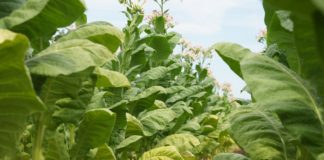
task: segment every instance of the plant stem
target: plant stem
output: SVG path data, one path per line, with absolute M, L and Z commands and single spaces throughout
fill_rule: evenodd
M 44 115 L 42 112 L 39 117 L 37 126 L 36 130 L 36 134 L 34 139 L 32 153 L 32 159 L 35 160 L 43 160 L 42 149 L 42 144 L 45 130 L 44 119 Z

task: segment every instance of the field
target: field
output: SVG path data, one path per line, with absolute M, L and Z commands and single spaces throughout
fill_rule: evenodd
M 265 43 L 265 49 L 260 53 L 254 53 L 241 45 L 232 43 L 218 43 L 206 49 L 192 46 L 178 33 L 170 31 L 174 26 L 170 13 L 165 5 L 169 0 L 154 0 L 158 10 L 147 16 L 143 11 L 142 0 L 118 0 L 125 9 L 123 13 L 128 19 L 125 28 L 118 28 L 107 22 L 97 22 L 87 23 L 86 7 L 83 0 L 0 0 L 0 160 L 169 160 L 324 160 L 324 0 L 263 0 L 267 30 L 260 39 Z M 208 61 L 212 55 L 219 55 L 237 75 L 246 82 L 245 90 L 252 96 L 251 100 L 237 99 L 232 95 L 229 84 L 221 85 L 210 73 Z

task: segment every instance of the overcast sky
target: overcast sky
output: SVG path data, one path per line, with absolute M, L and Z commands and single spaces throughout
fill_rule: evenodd
M 261 0 L 179 0 L 170 0 L 166 7 L 170 9 L 170 12 L 176 23 L 174 30 L 182 34 L 184 38 L 188 39 L 194 44 L 208 47 L 217 42 L 233 42 L 241 44 L 245 47 L 249 48 L 253 51 L 258 52 L 262 50 L 263 46 L 257 42 L 256 37 L 258 35 L 259 31 L 265 28 L 264 22 L 263 20 L 264 14 Z M 123 7 L 118 2 L 118 0 L 86 0 L 88 10 L 87 13 L 89 22 L 96 21 L 107 21 L 118 27 L 122 27 L 126 24 L 126 19 L 122 13 Z M 243 81 L 231 71 L 228 67 L 218 56 L 214 56 L 211 66 L 214 76 L 222 83 L 228 82 L 232 84 L 234 96 L 242 98 L 249 98 L 248 94 L 239 92 L 245 85 Z M 145 12 L 150 13 L 153 9 L 157 9 L 157 7 L 153 2 L 153 0 L 147 0 L 147 3 L 145 7 Z

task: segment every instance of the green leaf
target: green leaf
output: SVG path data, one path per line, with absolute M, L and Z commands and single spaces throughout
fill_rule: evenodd
M 324 2 L 321 0 L 312 0 L 316 7 L 318 7 L 322 12 L 323 15 L 324 13 Z
M 158 66 L 160 67 L 153 68 L 143 73 L 142 74 L 141 79 L 139 80 L 144 81 L 155 80 L 165 77 L 166 75 L 169 71 L 169 69 L 168 68 L 163 66 Z
M 94 72 L 98 77 L 97 80 L 97 87 L 113 87 L 117 88 L 124 87 L 131 87 L 131 85 L 126 76 L 125 76 L 121 73 L 98 67 L 97 67 Z
M 87 24 L 87 15 L 86 14 L 82 14 L 74 23 L 75 23 L 75 25 L 79 27 L 79 26 Z
M 81 159 L 87 154 L 89 150 L 100 146 L 108 142 L 109 139 L 115 124 L 116 116 L 114 113 L 107 109 L 94 109 L 86 112 L 82 121 L 76 133 L 76 137 L 75 141 L 76 143 L 73 147 L 71 151 L 71 155 L 72 159 Z
M 310 0 L 306 1 L 301 1 L 297 3 L 291 0 L 279 1 L 269 0 L 265 0 L 264 3 L 265 8 L 271 8 L 276 11 L 281 10 L 286 10 L 290 12 L 290 18 L 293 23 L 293 32 L 285 37 L 274 37 L 275 35 L 269 33 L 269 37 L 279 42 L 281 42 L 289 40 L 294 42 L 281 47 L 280 49 L 289 51 L 289 54 L 291 54 L 288 58 L 288 62 L 295 61 L 291 59 L 297 59 L 298 61 L 289 65 L 298 67 L 297 69 L 290 67 L 294 70 L 304 79 L 308 80 L 315 88 L 317 93 L 319 97 L 324 97 L 324 78 L 323 80 L 324 73 L 324 20 L 323 22 L 324 17 L 315 7 Z M 297 52 L 290 51 L 289 50 L 296 48 Z M 320 98 L 322 104 L 324 100 Z
M 131 136 L 122 141 L 116 148 L 117 150 L 130 149 L 129 147 L 131 147 L 131 146 L 139 143 L 139 142 L 143 137 L 144 136 L 134 135 L 132 136 Z
M 194 148 L 200 144 L 200 140 L 191 134 L 185 133 L 183 134 L 176 134 L 170 135 L 158 142 L 159 143 L 155 146 L 157 147 L 166 146 L 175 146 L 181 154 L 182 153 L 187 151 L 191 151 Z
M 135 117 L 128 113 L 126 113 L 127 122 L 126 135 L 127 137 L 131 135 L 143 135 L 143 126 L 141 122 Z
M 163 87 L 159 86 L 153 86 L 151 87 L 146 89 L 142 92 L 135 96 L 130 98 L 129 100 L 132 101 L 137 101 L 143 99 L 145 99 L 152 95 L 157 94 L 165 93 L 165 89 Z
M 101 146 L 100 146 L 97 151 L 95 158 L 95 160 L 116 160 L 116 158 L 112 149 L 106 144 L 105 144 Z
M 103 65 L 106 62 L 115 58 L 113 54 L 109 50 L 103 46 L 92 42 L 88 40 L 71 40 L 57 43 L 44 50 L 32 58 L 26 61 L 26 63 L 30 70 L 34 74 L 55 77 L 59 75 L 67 75 L 78 72 L 82 71 L 90 67 L 94 67 Z
M 146 89 L 135 96 L 131 96 L 129 99 L 129 105 L 128 105 L 130 112 L 131 113 L 136 116 L 141 112 L 146 109 L 151 107 L 154 103 L 157 98 L 162 94 L 165 94 L 165 90 L 163 87 L 159 86 L 153 86 L 151 87 Z
M 150 111 L 145 113 L 139 117 L 139 119 L 143 125 L 144 129 L 144 135 L 149 136 L 151 136 L 159 131 L 164 130 L 168 125 L 168 124 L 176 118 L 176 113 L 174 112 L 170 109 L 155 109 L 157 110 Z
M 168 58 L 171 53 L 172 53 L 173 49 L 170 45 L 167 37 L 163 35 L 155 34 L 157 35 L 153 34 L 142 39 L 139 43 L 145 43 L 150 47 L 154 49 L 155 49 L 155 53 L 151 57 L 154 62 L 160 62 Z
M 154 22 L 154 27 L 156 32 L 161 34 L 165 33 L 166 29 L 165 31 L 165 17 L 163 16 L 158 16 L 157 18 L 156 16 L 153 22 Z
M 168 88 L 166 88 L 166 93 L 169 94 L 174 94 L 186 89 L 185 87 L 181 86 L 172 86 Z
M 212 49 L 215 49 L 216 51 L 220 56 L 229 66 L 236 74 L 242 78 L 241 68 L 240 65 L 240 61 L 247 56 L 253 54 L 250 50 L 241 46 L 237 44 L 231 43 L 219 43 L 212 46 Z
M 117 28 L 107 23 L 104 23 L 95 22 L 81 26 L 75 30 L 69 33 L 60 39 L 59 38 L 59 42 L 75 39 L 87 39 L 95 43 L 96 43 L 100 44 L 108 48 L 112 53 L 116 52 L 116 51 L 123 41 L 124 37 L 123 33 Z
M 201 86 L 193 85 L 195 86 L 191 86 L 187 88 L 186 89 L 181 91 L 181 92 L 176 94 L 170 98 L 165 102 L 169 103 L 173 103 L 181 100 L 193 95 L 197 93 L 201 90 L 202 90 L 202 87 Z
M 77 19 L 85 11 L 85 7 L 83 3 L 79 0 L 69 0 L 65 1 L 57 0 L 28 0 L 25 4 L 18 9 L 14 11 L 8 16 L 0 20 L 0 28 L 6 28 L 16 32 L 22 33 L 26 35 L 31 41 L 33 46 L 38 49 L 42 49 L 44 45 L 40 43 L 42 42 L 48 43 L 48 41 L 55 32 L 56 32 L 57 28 L 64 27 L 69 25 Z
M 47 160 L 58 160 L 56 159 L 63 160 L 67 160 L 71 159 L 69 157 L 68 148 L 66 144 L 65 143 L 65 138 L 63 134 L 55 131 L 47 131 L 44 137 L 44 141 L 43 145 L 44 149 L 44 155 L 46 159 Z
M 323 160 L 324 158 L 324 153 L 323 153 L 319 155 L 316 160 Z
M 144 153 L 139 160 L 184 160 L 180 153 L 177 151 L 176 147 L 172 146 L 169 146 L 165 147 L 161 147 L 153 149 Z
M 14 11 L 14 10 L 19 8 L 22 4 L 26 2 L 26 0 L 2 0 L 0 3 L 0 18 L 2 18 L 6 16 L 10 15 L 10 13 Z
M 284 126 L 288 129 L 293 136 L 297 138 L 302 145 L 310 153 L 315 157 L 324 150 L 324 143 L 323 145 L 324 138 L 323 107 L 317 102 L 318 98 L 315 93 L 312 87 L 303 80 L 295 73 L 290 70 L 283 65 L 267 57 L 258 55 L 260 56 L 253 56 L 246 58 L 241 62 L 241 66 L 244 79 L 252 92 L 257 103 L 262 103 L 263 107 L 276 113 L 277 113 Z
M 217 154 L 213 159 L 214 160 L 250 160 L 250 159 L 240 154 L 232 153 L 219 153 L 221 154 Z
M 241 146 L 248 155 L 253 159 L 280 159 L 285 160 L 296 159 L 296 149 L 289 138 L 285 135 L 287 134 L 284 128 L 278 119 L 275 118 L 272 114 L 265 112 L 261 111 L 255 107 L 244 107 L 232 113 L 230 120 L 230 127 L 229 131 L 232 136 L 237 143 L 237 144 Z
M 302 68 L 301 63 L 302 59 L 298 56 L 297 55 L 297 50 L 292 30 L 293 30 L 293 24 L 289 23 L 293 23 L 290 19 L 290 15 L 291 13 L 287 11 L 275 11 L 270 8 L 265 4 L 264 3 L 264 7 L 266 11 L 266 16 L 265 21 L 267 25 L 267 45 L 269 46 L 275 44 L 279 46 L 280 50 L 286 57 L 290 68 L 296 72 L 301 73 Z M 283 20 L 283 16 L 285 20 L 284 22 Z
M 35 94 L 28 71 L 24 64 L 25 54 L 29 46 L 28 40 L 25 36 L 11 32 L 7 30 L 0 30 L 0 75 L 2 75 L 0 78 L 0 122 L 1 126 L 0 131 L 0 158 L 6 155 L 11 156 L 16 149 L 16 145 L 19 140 L 21 134 L 25 128 L 26 121 L 28 116 L 32 113 L 42 111 L 44 110 L 44 105 Z

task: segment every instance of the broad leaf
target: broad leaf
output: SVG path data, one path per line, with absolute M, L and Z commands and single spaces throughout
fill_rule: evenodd
M 307 80 L 315 87 L 317 93 L 320 97 L 324 97 L 324 79 L 321 77 L 324 77 L 324 19 L 324 15 L 317 11 L 315 7 L 310 0 L 306 1 L 300 1 L 296 2 L 291 0 L 279 1 L 269 0 L 265 0 L 264 3 L 265 8 L 270 8 L 273 10 L 283 12 L 280 10 L 286 10 L 290 12 L 289 19 L 293 24 L 293 32 L 283 37 L 277 34 L 273 34 L 269 33 L 269 37 L 280 44 L 289 42 L 289 44 L 279 45 L 281 50 L 289 51 L 287 58 L 288 58 L 288 62 L 294 62 L 289 65 L 303 78 Z M 296 48 L 297 52 L 294 52 L 294 48 Z M 324 100 L 320 98 L 322 104 Z M 284 27 L 286 25 L 282 24 L 280 25 Z M 280 14 L 277 14 L 279 17 L 280 19 Z
M 143 126 L 141 122 L 135 117 L 128 113 L 126 113 L 127 122 L 126 135 L 127 137 L 131 135 L 143 135 Z
M 69 33 L 60 39 L 59 38 L 59 42 L 74 39 L 87 39 L 95 43 L 97 43 L 107 47 L 112 53 L 116 52 L 116 51 L 120 45 L 123 41 L 124 37 L 122 32 L 117 28 L 107 23 L 99 23 L 93 22 L 95 23 L 92 23 L 81 26 L 77 29 Z
M 212 49 L 215 49 L 220 56 L 229 66 L 236 74 L 242 78 L 242 75 L 240 65 L 240 61 L 245 57 L 249 55 L 253 54 L 250 50 L 241 46 L 237 44 L 229 43 L 219 43 L 212 46 Z
M 298 73 L 301 73 L 302 68 L 301 63 L 301 59 L 297 54 L 297 50 L 292 30 L 293 30 L 293 23 L 290 19 L 290 17 L 291 13 L 287 11 L 275 11 L 270 8 L 265 4 L 264 3 L 264 8 L 266 11 L 266 16 L 265 21 L 267 25 L 267 29 L 268 33 L 267 38 L 267 44 L 268 46 L 273 45 L 278 45 L 280 52 L 284 52 L 283 53 L 286 57 L 290 68 L 294 71 Z
M 88 40 L 71 40 L 57 43 L 44 50 L 32 58 L 26 61 L 26 63 L 30 70 L 33 74 L 41 75 L 50 76 L 54 77 L 60 75 L 67 75 L 78 72 L 82 71 L 90 67 L 94 67 L 103 65 L 106 62 L 114 58 L 114 56 L 108 49 L 101 45 L 92 42 Z
M 168 58 L 171 53 L 172 53 L 173 49 L 170 45 L 167 37 L 166 36 L 157 34 L 158 35 L 150 35 L 142 39 L 139 43 L 144 43 L 148 45 L 150 47 L 154 49 L 155 49 L 155 51 L 152 56 L 152 60 L 155 62 L 160 62 Z
M 79 0 L 68 0 L 64 1 L 58 0 L 29 0 L 22 6 L 13 12 L 8 16 L 0 20 L 0 28 L 6 28 L 27 35 L 30 40 L 32 41 L 32 45 L 37 49 L 41 50 L 45 46 L 49 45 L 48 41 L 55 32 L 56 32 L 57 28 L 64 27 L 69 25 L 77 19 L 85 11 L 85 7 L 83 3 Z
M 170 98 L 165 102 L 169 103 L 173 103 L 184 99 L 197 93 L 201 90 L 202 90 L 202 87 L 201 86 L 193 85 L 195 86 L 191 86 L 180 92 L 176 94 Z
M 155 80 L 165 77 L 168 72 L 169 72 L 168 68 L 163 66 L 158 66 L 160 67 L 153 68 L 143 73 L 142 72 L 141 81 Z
M 323 111 L 323 107 L 319 105 L 317 97 L 312 87 L 310 86 L 295 73 L 290 70 L 283 65 L 269 58 L 259 55 L 246 58 L 241 62 L 241 65 L 243 76 L 248 86 L 252 92 L 256 101 L 263 104 L 261 106 L 278 114 L 279 117 L 283 124 L 291 133 L 295 137 L 296 137 L 306 150 L 314 156 L 314 158 L 324 150 L 324 134 Z
M 112 149 L 106 144 L 103 144 L 105 145 L 100 146 L 97 151 L 95 158 L 95 160 L 116 160 L 116 158 Z
M 174 120 L 176 117 L 176 113 L 174 112 L 170 109 L 158 109 L 151 111 L 147 112 L 139 117 L 139 119 L 143 125 L 144 129 L 144 135 L 149 136 L 151 136 L 159 131 L 164 130 L 170 122 Z
M 151 87 L 146 89 L 140 93 L 135 96 L 131 96 L 129 99 L 129 105 L 128 105 L 130 112 L 131 113 L 136 116 L 141 112 L 146 109 L 151 107 L 159 96 L 160 95 L 165 93 L 165 89 L 163 87 L 159 86 L 153 86 Z
M 26 121 L 29 114 L 36 112 L 43 111 L 44 107 L 42 103 L 36 95 L 33 89 L 30 76 L 24 63 L 25 54 L 29 46 L 28 40 L 25 36 L 18 34 L 5 30 L 0 30 L 0 75 L 2 75 L 0 78 L 0 122 L 1 126 L 0 131 L 0 158 L 6 155 L 11 156 L 16 149 L 16 145 L 19 140 L 20 135 L 25 128 Z
M 127 87 L 127 88 L 131 86 L 129 81 L 128 80 L 126 76 L 125 76 L 121 73 L 114 71 L 113 71 L 106 69 L 97 67 L 94 73 L 98 76 L 97 81 L 97 87 L 113 87 L 117 88 L 122 87 Z
M 165 147 L 161 147 L 153 149 L 144 153 L 139 160 L 184 160 L 183 158 L 174 146 L 169 146 Z
M 136 144 L 138 145 L 140 140 L 144 137 L 142 136 L 134 135 L 132 136 L 131 136 L 122 141 L 116 148 L 117 150 L 130 149 L 132 148 L 128 148 L 133 146 L 131 145 L 136 145 Z
M 115 114 L 107 109 L 94 109 L 86 112 L 82 121 L 76 133 L 76 137 L 75 140 L 76 144 L 73 147 L 71 151 L 71 155 L 72 159 L 80 159 L 87 154 L 89 150 L 100 146 L 108 142 L 110 136 L 114 127 L 116 118 Z
M 285 160 L 296 159 L 296 150 L 290 139 L 287 138 L 285 129 L 282 125 L 279 120 L 269 113 L 261 111 L 257 108 L 249 107 L 245 107 L 236 111 L 231 115 L 230 122 L 231 125 L 229 131 L 232 136 L 237 143 L 237 144 L 241 146 L 248 155 L 253 159 L 280 159 Z
M 200 140 L 191 134 L 185 133 L 183 134 L 176 134 L 170 135 L 158 142 L 157 147 L 166 146 L 175 146 L 181 154 L 182 153 L 187 151 L 191 151 L 194 148 L 200 144 Z

